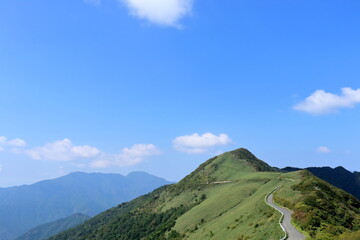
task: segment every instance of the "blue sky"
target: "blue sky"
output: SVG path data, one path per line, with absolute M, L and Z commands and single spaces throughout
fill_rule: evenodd
M 360 113 L 360 28 L 360 1 L 287 1 L 143 0 L 101 0 L 47 1 L 3 0 L 0 4 L 0 113 L 0 187 L 12 186 L 60 176 L 73 171 L 127 173 L 131 171 L 144 171 L 173 180 L 179 180 L 213 155 L 244 146 L 273 166 L 344 166 L 353 171 L 360 171 L 359 125 Z

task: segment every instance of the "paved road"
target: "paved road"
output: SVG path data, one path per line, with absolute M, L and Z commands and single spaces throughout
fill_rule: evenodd
M 287 233 L 288 237 L 287 240 L 304 240 L 305 238 L 305 236 L 294 227 L 291 223 L 291 217 L 292 211 L 288 210 L 288 209 L 277 206 L 273 201 L 273 193 L 272 193 L 267 197 L 266 202 L 271 206 L 282 213 L 283 213 L 284 217 L 284 218 L 281 224 Z

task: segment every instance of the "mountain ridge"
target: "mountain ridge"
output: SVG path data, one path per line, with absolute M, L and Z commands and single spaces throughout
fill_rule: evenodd
M 278 223 L 279 213 L 267 205 L 264 200 L 265 196 L 278 186 L 283 186 L 274 196 L 277 201 L 293 210 L 296 214 L 294 221 L 306 235 L 314 239 L 326 235 L 328 239 L 337 239 L 342 234 L 351 233 L 360 228 L 360 212 L 355 206 L 360 206 L 360 202 L 349 194 L 321 180 L 305 170 L 287 173 L 279 172 L 264 162 L 258 159 L 246 149 L 239 149 L 216 156 L 206 161 L 179 182 L 159 188 L 148 194 L 108 210 L 93 218 L 84 224 L 51 238 L 53 240 L 83 240 L 87 239 L 102 240 L 119 239 L 167 240 L 226 239 L 252 239 L 256 240 L 271 239 L 278 239 L 282 237 L 282 231 Z M 317 224 L 321 214 L 329 214 L 328 222 Z M 316 199 L 322 204 L 326 204 L 328 199 L 333 199 L 333 204 L 327 209 L 317 204 Z M 345 219 L 341 218 L 341 213 L 350 217 Z M 335 212 L 329 209 L 338 208 L 339 214 Z M 317 189 L 324 189 L 323 194 Z M 334 228 L 338 232 L 331 232 Z

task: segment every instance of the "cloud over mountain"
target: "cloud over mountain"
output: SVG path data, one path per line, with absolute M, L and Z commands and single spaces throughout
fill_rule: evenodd
M 232 142 L 228 135 L 224 134 L 220 134 L 217 136 L 209 132 L 200 135 L 197 133 L 191 134 L 193 135 L 188 135 L 176 137 L 173 141 L 173 145 L 176 150 L 184 152 L 191 154 L 199 154 L 208 152 L 208 150 L 216 146 L 223 146 L 228 144 Z
M 38 160 L 43 159 L 50 160 L 69 161 L 74 160 L 78 158 L 90 158 L 95 157 L 101 153 L 97 148 L 86 145 L 80 146 L 74 146 L 70 139 L 65 139 L 57 141 L 50 143 L 46 143 L 44 146 L 33 148 L 24 152 L 32 158 Z
M 333 151 L 331 149 L 325 146 L 321 146 L 317 148 L 316 152 L 321 153 L 330 153 Z
M 75 165 L 84 166 L 88 166 L 96 168 L 104 168 L 112 166 L 128 166 L 137 164 L 143 161 L 148 157 L 161 154 L 161 152 L 154 144 L 135 144 L 128 148 L 123 148 L 120 152 L 115 154 L 102 151 L 93 146 L 85 145 L 74 145 L 70 139 L 66 138 L 62 140 L 46 143 L 42 146 L 30 148 L 23 148 L 26 143 L 24 140 L 16 138 L 16 139 L 9 140 L 5 137 L 0 136 L 0 151 L 6 151 L 15 154 L 28 155 L 31 159 L 38 160 L 67 161 L 71 161 L 75 162 Z M 11 149 L 7 147 L 11 145 Z
M 147 157 L 157 155 L 161 153 L 159 149 L 154 145 L 152 144 L 136 144 L 129 148 L 123 148 L 119 154 L 109 154 L 103 153 L 96 159 L 90 163 L 91 167 L 99 168 L 103 168 L 111 166 L 129 166 L 134 165 L 143 161 Z

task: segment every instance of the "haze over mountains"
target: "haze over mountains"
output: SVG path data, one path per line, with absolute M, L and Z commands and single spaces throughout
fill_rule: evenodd
M 56 234 L 69 229 L 85 222 L 86 220 L 90 219 L 90 217 L 84 214 L 80 214 L 78 213 L 65 218 L 63 218 L 56 220 L 56 221 L 44 224 L 41 225 L 31 229 L 24 234 L 14 240 L 44 240 Z
M 32 228 L 78 213 L 93 216 L 109 208 L 149 192 L 163 185 L 171 183 L 162 178 L 153 176 L 144 172 L 134 172 L 124 176 L 117 174 L 89 173 L 76 172 L 65 176 L 51 180 L 42 181 L 34 184 L 15 187 L 4 188 L 0 188 L 0 240 L 11 240 L 19 236 Z
M 182 239 L 194 240 L 203 239 L 249 239 L 258 240 L 282 238 L 283 233 L 278 223 L 280 214 L 264 203 L 264 197 L 276 188 L 281 187 L 274 194 L 274 201 L 294 211 L 293 221 L 303 234 L 311 239 L 354 239 L 348 237 L 360 233 L 360 201 L 353 196 L 316 177 L 307 170 L 303 170 L 285 173 L 256 158 L 252 153 L 245 149 L 238 149 L 220 155 L 210 159 L 201 165 L 178 183 L 162 187 L 150 193 L 106 211 L 96 216 L 85 223 L 51 238 L 53 240 L 81 240 L 92 239 L 96 240 L 131 239 L 177 240 Z

